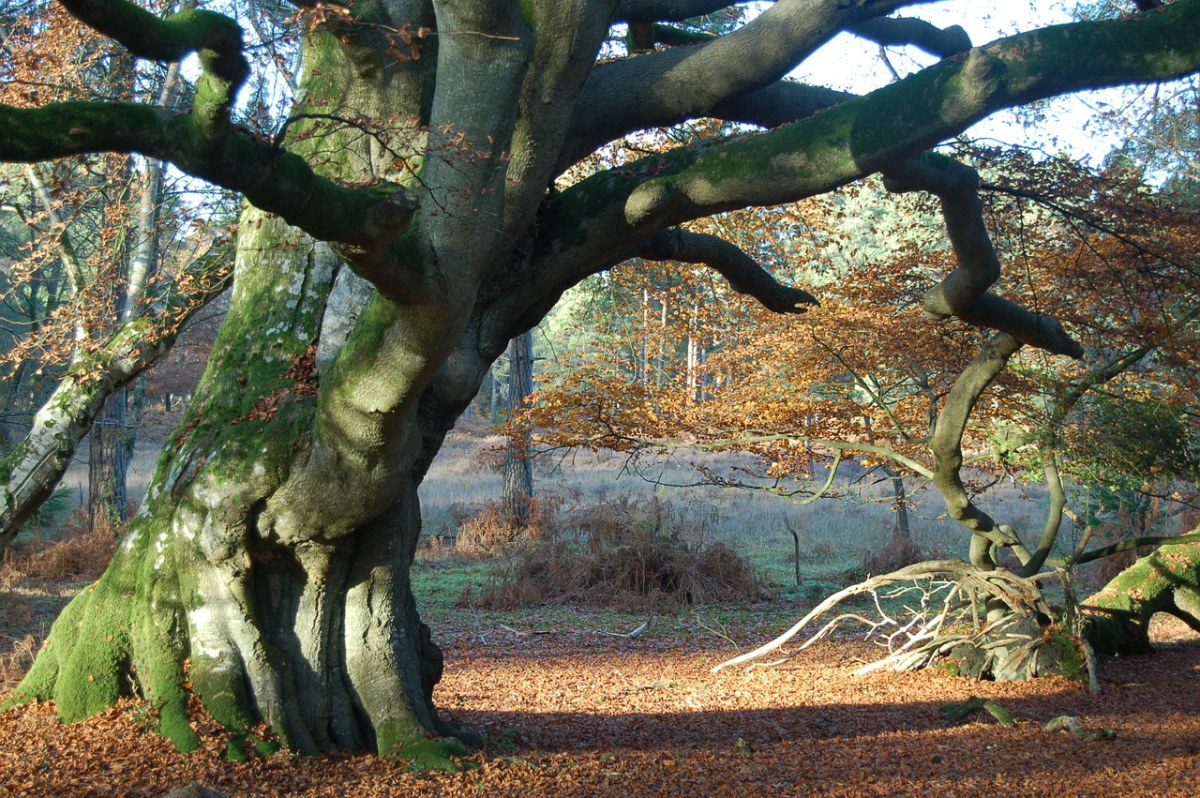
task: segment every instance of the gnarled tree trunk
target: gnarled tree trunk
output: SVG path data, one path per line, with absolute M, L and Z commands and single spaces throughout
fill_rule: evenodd
M 67 721 L 101 710 L 123 693 L 141 693 L 157 710 L 162 730 L 184 748 L 197 744 L 187 708 L 195 698 L 234 734 L 230 754 L 257 743 L 257 724 L 264 723 L 282 743 L 303 753 L 340 748 L 436 758 L 448 748 L 430 696 L 442 663 L 414 604 L 408 573 L 420 528 L 416 489 L 447 432 L 510 339 L 537 324 L 567 287 L 631 257 L 704 263 L 775 312 L 800 313 L 813 296 L 777 283 L 747 252 L 717 237 L 682 230 L 681 223 L 734 208 L 798 200 L 901 163 L 995 110 L 1088 86 L 1167 78 L 1200 70 L 1200 0 L 1182 0 L 1138 19 L 1035 33 L 969 51 L 959 35 L 938 65 L 859 99 L 795 84 L 783 77 L 833 35 L 905 5 L 898 0 L 779 2 L 744 27 L 712 42 L 597 67 L 613 24 L 685 20 L 723 4 L 597 0 L 535 2 L 388 0 L 323 4 L 311 21 L 296 108 L 272 135 L 256 135 L 234 123 L 237 96 L 251 68 L 237 22 L 208 10 L 187 9 L 161 18 L 126 0 L 58 0 L 66 9 L 140 58 L 166 64 L 197 53 L 200 74 L 187 111 L 96 101 L 27 108 L 0 104 L 0 160 L 27 162 L 107 150 L 139 152 L 242 195 L 251 206 L 241 217 L 233 298 L 204 376 L 108 571 L 68 606 L 13 701 L 53 698 Z M 609 167 L 556 191 L 554 181 L 597 149 L 628 134 L 708 115 L 773 129 L 728 140 L 701 141 Z M 1064 352 L 1060 331 L 988 294 L 968 267 L 969 297 L 949 289 L 938 313 L 996 325 L 1010 336 L 993 346 L 1003 356 L 1025 342 Z M 345 265 L 374 287 L 345 341 L 315 363 L 335 276 Z M 1008 535 L 965 503 L 948 497 L 951 514 L 969 524 L 984 567 Z M 956 471 L 962 454 L 952 433 L 942 454 Z M 909 164 L 919 173 L 938 164 L 937 158 Z
M 381 491 L 356 489 L 353 478 L 313 486 L 306 471 L 323 452 L 312 445 L 318 379 L 313 348 L 338 263 L 325 251 L 276 220 L 250 210 L 243 218 L 234 296 L 208 368 L 180 428 L 166 446 L 151 490 L 107 573 L 70 605 L 53 629 L 45 651 L 13 698 L 54 697 L 64 721 L 89 716 L 125 692 L 138 691 L 158 709 L 162 731 L 184 749 L 197 743 L 187 712 L 188 693 L 198 696 L 215 718 L 235 733 L 228 752 L 236 757 L 258 741 L 252 732 L 261 719 L 287 748 L 309 753 L 340 748 L 423 755 L 429 734 L 445 731 L 432 705 L 432 688 L 441 674 L 441 655 L 418 615 L 409 583 L 409 568 L 420 530 L 417 487 L 428 463 L 415 405 L 403 418 L 405 446 L 397 463 L 375 465 L 389 484 L 387 506 L 379 507 Z M 346 345 L 365 358 L 381 330 L 366 323 Z M 424 431 L 439 441 L 454 417 L 426 407 Z M 349 416 L 342 415 L 345 435 L 368 432 Z M 370 385 L 362 386 L 364 403 L 372 399 Z M 297 501 L 297 490 L 308 490 L 308 501 Z M 347 472 L 372 465 L 345 463 Z
M 1193 629 L 1200 631 L 1200 542 L 1161 546 L 1120 573 L 1099 591 L 1083 602 L 1087 615 L 1084 633 L 1098 652 L 1113 654 L 1145 653 L 1150 650 L 1149 628 L 1152 617 L 1161 612 L 1180 618 Z

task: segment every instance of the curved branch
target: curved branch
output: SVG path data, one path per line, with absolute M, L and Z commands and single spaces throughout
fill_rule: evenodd
M 231 127 L 231 112 L 238 92 L 249 75 L 250 68 L 243 52 L 243 31 L 234 20 L 215 12 L 190 8 L 159 18 L 127 0 L 60 0 L 61 4 L 73 15 L 94 29 L 124 46 L 135 56 L 162 62 L 177 61 L 194 52 L 199 56 L 202 72 L 197 83 L 191 114 L 194 132 L 207 147 L 217 149 L 229 134 Z
M 1087 88 L 1096 88 L 1177 77 L 1200 70 L 1200 0 L 1179 0 L 1159 12 L 1119 20 L 1054 26 L 1003 39 L 941 62 L 918 73 L 798 123 L 720 143 L 641 186 L 632 193 L 625 212 L 632 225 L 655 221 L 662 227 L 700 216 L 753 204 L 778 204 L 822 193 L 933 146 L 997 110 Z
M 849 32 L 883 46 L 914 46 L 929 53 L 943 58 L 967 51 L 973 46 L 967 33 L 961 26 L 955 25 L 943 29 L 921 19 L 910 18 L 882 17 L 861 23 L 850 28 Z
M 972 562 L 978 565 L 991 558 L 988 553 L 992 545 L 1012 545 L 1017 542 L 1010 529 L 1000 526 L 971 499 L 961 478 L 961 469 L 963 464 L 962 439 L 972 411 L 982 394 L 1005 368 L 1009 360 L 1022 346 L 1017 339 L 1006 333 L 998 333 L 990 339 L 972 361 L 965 367 L 953 386 L 938 417 L 930 445 L 936 463 L 932 482 L 942 495 L 949 515 L 973 533 L 971 549 Z
M 832 0 L 782 0 L 740 29 L 706 44 L 660 51 L 610 64 L 594 70 L 582 92 L 568 139 L 570 152 L 579 155 L 635 129 L 673 124 L 707 114 L 720 103 L 775 83 L 844 27 L 884 14 L 914 0 L 861 0 L 852 4 Z
M 187 173 L 242 194 L 255 206 L 278 215 L 317 238 L 375 249 L 394 239 L 406 229 L 418 204 L 415 193 L 390 183 L 350 189 L 316 174 L 304 159 L 239 130 L 231 132 L 217 152 L 196 137 L 192 117 L 133 103 L 96 103 L 76 101 L 26 109 L 0 105 L 0 162 L 33 162 L 68 156 L 101 152 L 133 152 L 170 162 Z
M 786 631 L 764 645 L 720 663 L 710 669 L 710 673 L 716 673 L 725 668 L 752 661 L 780 648 L 796 636 L 810 623 L 843 601 L 854 596 L 874 592 L 880 588 L 898 583 L 938 578 L 962 580 L 972 577 L 982 580 L 989 577 L 978 574 L 972 566 L 956 560 L 919 562 L 887 574 L 876 576 L 838 591 L 828 597 Z M 806 643 L 799 648 L 802 650 L 810 643 Z M 994 575 L 1003 578 L 1003 572 Z
M 1084 353 L 1082 346 L 1069 335 L 1057 319 L 1027 310 L 1017 303 L 995 295 L 989 292 L 954 314 L 963 321 L 975 326 L 997 330 L 1012 336 L 1023 344 L 1055 354 L 1081 359 Z
M 981 297 L 1000 276 L 1000 264 L 983 219 L 983 207 L 979 197 L 979 178 L 976 170 L 949 157 L 932 153 L 909 159 L 883 170 L 885 188 L 892 193 L 930 192 L 938 197 L 949 238 L 959 266 L 937 286 L 925 295 L 923 306 L 926 313 L 935 318 L 943 319 L 956 314 Z
M 161 62 L 179 61 L 193 52 L 199 53 L 206 66 L 227 79 L 239 84 L 248 74 L 249 68 L 242 52 L 242 30 L 235 21 L 219 13 L 195 9 L 188 9 L 160 18 L 128 0 L 58 0 L 64 8 L 83 23 L 122 45 L 134 56 Z
M 806 305 L 820 304 L 813 295 L 801 289 L 781 284 L 752 258 L 737 246 L 716 236 L 689 232 L 675 227 L 660 233 L 650 240 L 640 254 L 648 260 L 661 261 L 673 260 L 686 263 L 707 265 L 722 275 L 735 291 L 753 297 L 769 310 L 779 313 L 803 313 Z
M 948 235 L 959 266 L 924 296 L 925 313 L 938 320 L 956 316 L 971 324 L 1009 333 L 1024 344 L 1076 358 L 1083 357 L 1083 347 L 1070 337 L 1056 319 L 1033 313 L 1011 301 L 986 292 L 1000 275 L 1000 264 L 983 218 L 983 207 L 979 197 L 979 177 L 975 169 L 943 155 L 928 153 L 884 169 L 884 185 L 892 192 L 926 191 L 938 196 Z

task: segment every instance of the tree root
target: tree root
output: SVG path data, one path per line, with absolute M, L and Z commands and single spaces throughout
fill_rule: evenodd
M 771 661 L 770 665 L 780 664 L 850 621 L 866 627 L 866 636 L 888 650 L 884 656 L 857 669 L 859 676 L 876 670 L 911 671 L 939 663 L 962 675 L 1000 680 L 1022 679 L 1049 673 L 1059 673 L 1075 679 L 1089 678 L 1094 686 L 1094 657 L 1089 657 L 1077 637 L 1053 622 L 1056 614 L 1043 597 L 1035 579 L 1023 578 L 1003 569 L 981 570 L 959 560 L 917 563 L 887 574 L 874 576 L 831 595 L 783 634 L 754 650 L 713 666 L 713 673 L 730 666 L 752 662 L 783 647 L 809 625 L 849 599 L 866 594 L 874 599 L 874 618 L 853 611 L 837 615 L 809 637 L 793 653 Z

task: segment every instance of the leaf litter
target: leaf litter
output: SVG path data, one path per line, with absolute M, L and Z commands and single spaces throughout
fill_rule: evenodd
M 194 781 L 225 796 L 523 796 L 788 795 L 1119 796 L 1129 795 L 1192 796 L 1200 773 L 1200 645 L 1194 639 L 1170 644 L 1151 656 L 1103 660 L 1101 695 L 1059 677 L 1018 683 L 976 682 L 937 672 L 852 674 L 874 648 L 846 638 L 818 645 L 778 667 L 708 671 L 730 653 L 727 641 L 693 630 L 617 636 L 574 630 L 529 635 L 507 624 L 484 633 L 453 622 L 443 626 L 448 668 L 434 698 L 445 715 L 485 733 L 488 742 L 459 773 L 413 773 L 403 763 L 370 756 L 297 757 L 285 752 L 240 765 L 222 760 L 219 735 L 200 750 L 183 756 L 147 729 L 145 707 L 130 701 L 77 725 L 60 726 L 49 703 L 0 712 L 0 796 L 158 796 Z M 1015 725 L 1001 725 L 985 711 L 951 722 L 941 708 L 973 701 L 1003 707 Z M 1074 733 L 1047 731 L 1047 723 L 1069 715 Z

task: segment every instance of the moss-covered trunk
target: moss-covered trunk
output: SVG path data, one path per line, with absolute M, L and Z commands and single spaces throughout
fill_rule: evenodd
M 233 734 L 228 753 L 239 757 L 266 735 L 301 753 L 344 749 L 420 755 L 440 748 L 425 741 L 444 732 L 431 703 L 432 687 L 441 674 L 441 655 L 417 613 L 407 576 L 421 526 L 416 488 L 428 458 L 421 456 L 421 441 L 441 437 L 419 435 L 415 399 L 402 403 L 386 426 L 394 457 L 342 459 L 329 471 L 332 444 L 317 441 L 315 429 L 340 419 L 339 436 L 354 440 L 372 428 L 318 393 L 356 375 L 365 400 L 391 406 L 385 388 L 402 397 L 412 392 L 411 377 L 366 379 L 387 360 L 393 318 L 379 311 L 365 314 L 345 348 L 363 372 L 335 363 L 330 387 L 322 385 L 313 357 L 326 303 L 339 261 L 274 218 L 250 210 L 243 215 L 232 304 L 189 412 L 164 450 L 150 492 L 106 574 L 73 601 L 57 621 L 35 665 L 10 700 L 54 699 L 63 721 L 76 720 L 98 712 L 124 694 L 141 695 L 155 707 L 162 731 L 185 750 L 198 744 L 190 722 L 197 701 Z M 302 489 L 313 493 L 306 502 L 295 498 Z
M 1152 617 L 1161 612 L 1176 616 L 1200 632 L 1200 542 L 1160 546 L 1117 575 L 1102 589 L 1084 602 L 1088 615 L 1084 632 L 1095 649 L 1101 653 L 1118 654 L 1144 653 L 1150 650 L 1149 628 Z
M 512 333 L 503 318 L 481 333 L 477 293 L 487 268 L 505 263 L 511 243 L 501 225 L 479 222 L 504 219 L 508 143 L 529 51 L 528 31 L 516 8 L 448 4 L 440 24 L 470 30 L 497 25 L 504 36 L 423 41 L 420 59 L 395 59 L 391 29 L 434 21 L 426 4 L 399 2 L 358 8 L 372 24 L 353 26 L 334 18 L 304 40 L 303 90 L 275 160 L 298 156 L 335 183 L 334 196 L 347 197 L 346 184 L 375 186 L 383 175 L 430 194 L 416 211 L 401 190 L 368 205 L 322 206 L 319 196 L 293 197 L 288 218 L 303 217 L 311 204 L 325 208 L 339 255 L 267 213 L 249 207 L 241 214 L 232 302 L 187 415 L 166 448 L 143 505 L 107 573 L 67 607 L 13 701 L 54 698 L 65 721 L 96 713 L 125 693 L 142 695 L 157 708 L 162 730 L 184 749 L 197 743 L 188 714 L 198 703 L 235 734 L 229 752 L 237 756 L 263 732 L 304 754 L 339 749 L 429 757 L 447 749 L 431 698 L 442 660 L 418 614 L 409 585 L 409 569 L 420 531 L 417 487 L 443 437 Z M 334 325 L 328 299 L 345 264 L 374 285 L 352 309 L 353 323 Z M 374 120 L 378 130 L 366 135 L 363 120 Z M 422 161 L 426 147 L 439 156 Z

